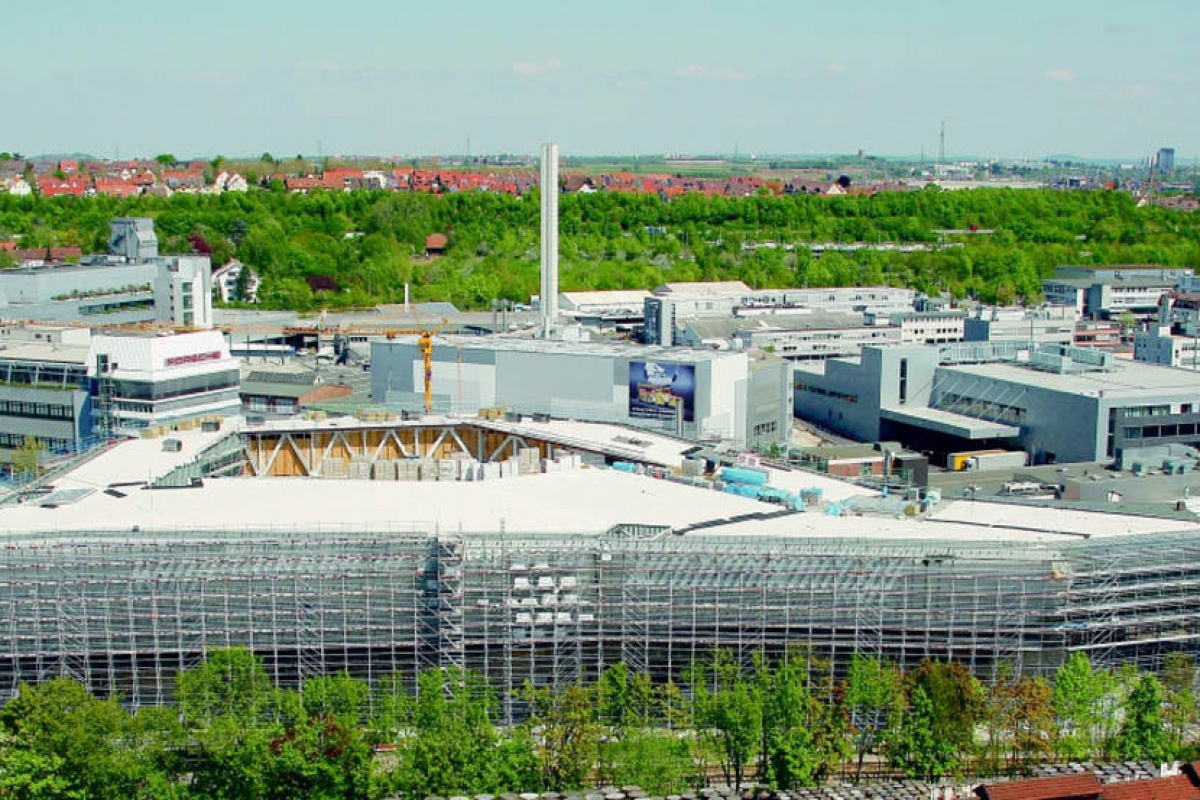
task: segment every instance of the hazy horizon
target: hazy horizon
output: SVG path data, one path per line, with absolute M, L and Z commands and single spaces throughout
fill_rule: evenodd
M 1190 0 L 1149 0 L 1136 6 L 1119 0 L 1013 0 L 1004 4 L 951 3 L 944 0 L 853 0 L 836 4 L 795 0 L 651 3 L 612 0 L 604 5 L 530 0 L 488 5 L 456 0 L 416 7 L 383 0 L 348 0 L 335 6 L 308 0 L 276 0 L 157 3 L 123 0 L 100 4 L 50 0 L 5 9 L 7 37 L 0 54 L 0 76 L 20 108 L 0 118 L 0 149 L 32 154 L 82 152 L 105 158 L 178 154 L 291 155 L 534 154 L 540 141 L 557 141 L 564 156 L 664 154 L 872 155 L 937 159 L 943 122 L 946 156 L 1036 160 L 1067 153 L 1082 160 L 1137 162 L 1163 146 L 1174 147 L 1181 164 L 1195 160 L 1200 119 L 1200 5 Z

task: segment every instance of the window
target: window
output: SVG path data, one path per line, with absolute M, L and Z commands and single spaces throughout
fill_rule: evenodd
M 899 403 L 904 404 L 907 399 L 907 377 L 908 373 L 907 358 L 901 358 L 899 364 Z

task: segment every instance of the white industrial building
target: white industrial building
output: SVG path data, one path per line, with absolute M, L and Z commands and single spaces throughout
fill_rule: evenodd
M 1056 266 L 1054 277 L 1042 281 L 1043 292 L 1049 304 L 1075 307 L 1082 317 L 1090 319 L 1118 319 L 1126 310 L 1140 318 L 1148 318 L 1157 313 L 1162 296 L 1175 290 L 1180 281 L 1185 281 L 1193 275 L 1192 268 L 1171 268 L 1149 265 L 1122 265 L 1108 267 Z
M 971 342 L 975 341 L 986 342 L 1016 341 L 1070 345 L 1074 343 L 1076 323 L 1079 319 L 1079 311 L 1073 306 L 1043 306 L 1035 308 L 980 306 L 964 321 L 964 341 Z
M 1134 360 L 1142 362 L 1189 369 L 1200 369 L 1200 340 L 1194 335 L 1172 335 L 1170 328 L 1163 326 L 1155 326 L 1148 330 L 1136 332 L 1134 343 Z
M 627 424 L 669 430 L 690 438 L 713 437 L 743 444 L 786 439 L 791 419 L 790 364 L 776 359 L 752 359 L 747 353 L 643 347 L 617 344 L 503 338 L 439 339 L 433 343 L 431 380 L 434 410 L 473 414 L 482 408 L 499 407 L 522 413 Z M 372 402 L 415 411 L 423 407 L 424 365 L 418 339 L 410 337 L 371 342 Z
M 211 327 L 211 262 L 207 255 L 160 256 L 152 220 L 141 218 L 119 218 L 112 220 L 108 254 L 86 256 L 78 263 L 51 263 L 0 271 L 0 314 L 10 320 L 57 322 L 82 322 L 108 326 L 131 323 L 156 322 L 191 328 Z
M 942 344 L 963 341 L 967 314 L 964 310 L 950 309 L 943 310 L 911 311 L 891 314 L 887 319 L 888 324 L 900 329 L 900 341 L 905 344 Z M 867 313 L 867 324 L 879 324 L 884 321 L 883 316 Z
M 691 347 L 709 347 L 719 349 L 763 350 L 790 361 L 806 361 L 856 355 L 864 345 L 900 344 L 900 329 L 895 327 L 867 325 L 862 314 L 809 312 L 803 313 L 756 314 L 748 317 L 727 317 L 721 318 L 699 317 L 687 320 L 679 337 L 679 343 Z
M 92 335 L 86 329 L 39 326 L 11 326 L 0 330 L 0 460 L 7 460 L 29 435 L 50 451 L 71 451 L 98 437 L 138 434 L 142 429 L 210 415 L 228 416 L 239 412 L 238 369 L 219 330 L 172 334 L 134 334 Z
M 607 290 L 603 291 L 583 291 L 561 292 L 559 296 L 559 309 L 562 316 L 573 320 L 578 323 L 603 327 L 614 327 L 639 322 L 643 319 L 645 299 L 652 297 L 650 292 L 643 290 Z
M 645 300 L 644 317 L 645 327 L 643 340 L 648 344 L 670 346 L 681 343 L 681 333 L 690 319 L 754 315 L 760 313 L 808 311 L 835 314 L 870 314 L 884 318 L 896 313 L 912 312 L 916 294 L 913 290 L 890 287 L 849 287 L 754 290 L 739 281 L 703 283 L 669 283 L 657 288 L 653 296 Z

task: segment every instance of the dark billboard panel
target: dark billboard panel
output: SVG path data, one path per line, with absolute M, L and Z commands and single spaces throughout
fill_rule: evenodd
M 695 366 L 688 364 L 630 361 L 629 366 L 629 416 L 635 418 L 662 419 L 676 419 L 677 408 L 682 408 L 684 421 L 694 422 L 695 378 Z

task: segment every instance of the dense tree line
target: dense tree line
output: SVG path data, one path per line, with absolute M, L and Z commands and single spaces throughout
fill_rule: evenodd
M 1000 670 L 999 678 L 986 687 L 960 664 L 927 660 L 907 673 L 880 659 L 855 655 L 844 676 L 835 677 L 828 663 L 797 649 L 776 660 L 739 663 L 724 651 L 688 670 L 678 683 L 657 684 L 619 664 L 608 669 L 595 684 L 551 688 L 527 686 L 518 697 L 502 698 L 477 674 L 435 669 L 419 675 L 415 692 L 388 678 L 373 686 L 345 675 L 307 679 L 296 691 L 274 687 L 260 661 L 245 650 L 213 650 L 205 661 L 177 676 L 177 707 L 144 707 L 130 713 L 116 698 L 98 699 L 69 677 L 26 686 L 0 710 L 0 796 L 19 798 L 266 800 L 378 798 L 577 789 L 595 784 L 640 785 L 656 795 L 677 792 L 720 774 L 731 785 L 751 780 L 784 789 L 813 785 L 840 773 L 860 777 L 867 763 L 924 780 L 951 774 L 1016 772 L 1028 761 L 1098 758 L 1153 760 L 1196 757 L 1196 665 L 1189 655 L 1169 656 L 1160 675 L 1094 669 L 1084 654 L 1074 654 L 1049 681 Z M 501 699 L 522 710 L 516 722 L 502 723 Z
M 561 207 L 561 284 L 564 290 L 649 288 L 666 281 L 740 279 L 757 288 L 891 284 L 985 300 L 1039 299 L 1041 281 L 1056 265 L 1138 263 L 1200 267 L 1200 215 L 1153 206 L 1138 207 L 1131 195 L 1115 191 L 1074 192 L 998 189 L 949 191 L 929 190 L 834 197 L 764 195 L 742 198 L 688 194 L 665 201 L 656 195 L 608 193 L 563 196 Z M 486 307 L 494 297 L 523 301 L 538 290 L 538 198 L 476 192 L 441 195 L 371 191 L 288 194 L 278 190 L 214 196 L 52 198 L 0 196 L 0 241 L 17 234 L 23 248 L 77 244 L 86 252 L 103 252 L 111 217 L 125 215 L 154 216 L 164 253 L 208 249 L 218 265 L 236 256 L 263 276 L 261 300 L 267 307 L 304 309 L 398 302 L 407 281 L 418 300 L 449 300 L 465 308 Z M 816 242 L 921 244 L 929 251 L 865 250 L 814 257 L 805 245 Z M 442 258 L 424 258 L 424 237 L 437 231 L 449 234 L 449 248 Z M 305 279 L 316 274 L 334 278 L 339 290 L 314 294 Z M 768 241 L 777 248 L 750 247 Z

